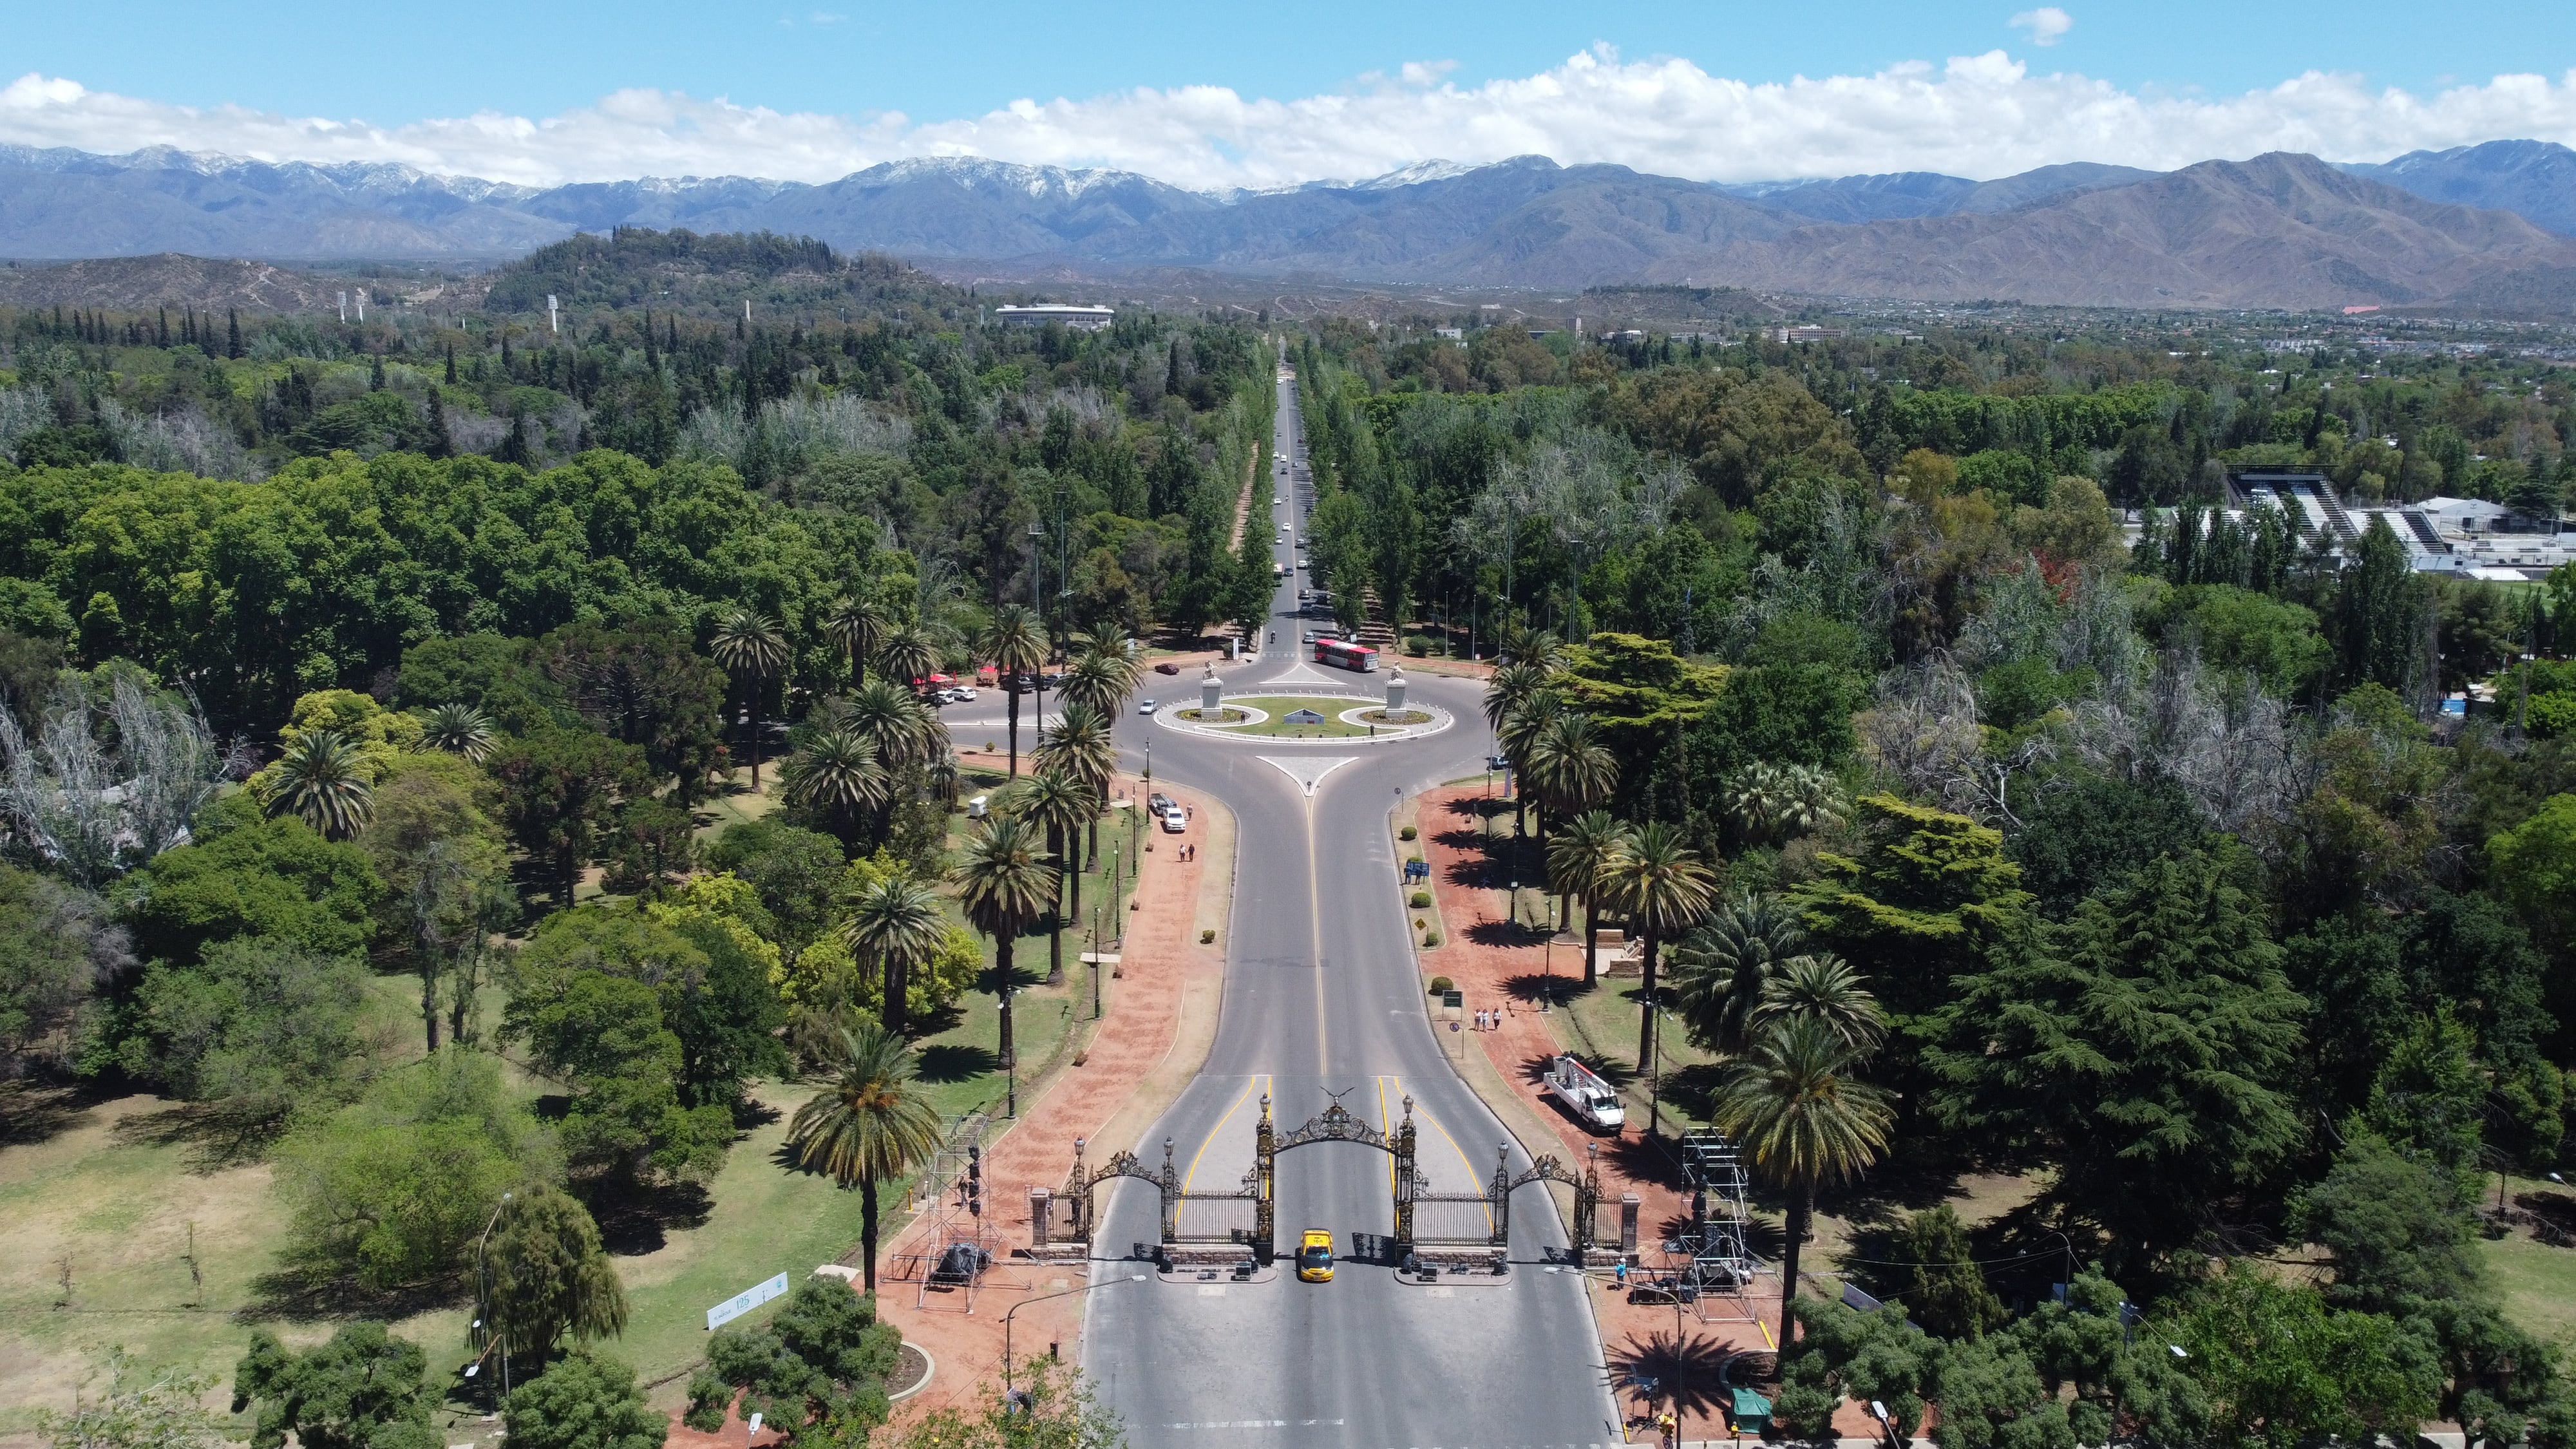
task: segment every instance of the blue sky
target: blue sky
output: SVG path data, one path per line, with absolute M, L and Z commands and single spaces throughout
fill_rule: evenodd
M 666 117 L 672 161 L 805 177 L 843 162 L 946 149 L 1191 172 L 1187 184 L 1269 184 L 1397 159 L 1408 132 L 1446 151 L 1502 151 L 1526 139 L 1561 159 L 1624 159 L 1618 117 L 1520 122 L 1539 98 L 1498 95 L 1474 123 L 1408 122 L 1385 106 L 1357 120 L 1335 103 L 1397 89 L 1466 91 L 1547 77 L 1584 52 L 1655 88 L 1648 64 L 1664 57 L 1714 85 L 1880 77 L 2001 49 L 2019 69 L 2008 86 L 2069 105 L 2078 79 L 2168 119 L 2322 70 L 2338 84 L 2302 99 L 2289 123 L 2255 110 L 2181 135 L 2206 146 L 2258 147 L 2272 129 L 2343 159 L 2498 131 L 2576 141 L 2576 3 L 2499 0 L 2471 8 L 2423 4 L 2067 3 L 2060 23 L 2013 22 L 2022 4 L 1491 3 L 1429 6 L 1323 0 L 1281 5 L 812 2 L 795 8 L 637 0 L 618 5 L 449 0 L 438 5 L 104 3 L 0 6 L 0 81 L 33 75 L 79 88 L 0 93 L 0 140 L 104 149 L 202 133 L 204 148 L 396 159 L 539 179 L 651 164 L 655 146 L 533 153 L 487 123 L 477 152 L 449 122 L 487 112 L 566 130 L 610 94 L 632 89 L 842 122 L 841 142 L 810 126 L 766 169 L 759 144 L 705 145 L 708 115 Z M 1690 148 L 1671 136 L 1637 150 L 1635 164 L 1739 179 L 1885 162 L 1998 174 L 2048 150 L 2051 120 L 1981 151 L 1971 130 L 2001 127 L 2029 106 L 1953 108 L 1899 85 L 1868 95 L 1793 94 L 1764 124 L 1717 99 L 1670 122 L 1744 131 L 1733 146 Z M 2545 93 L 2459 104 L 2433 125 L 2381 104 L 2392 87 L 2420 103 L 2508 72 L 2545 76 Z M 174 122 L 175 108 L 221 107 L 255 118 L 368 122 L 372 142 L 343 131 L 292 142 L 293 127 Z M 1221 86 L 1245 107 L 1225 116 L 1168 100 L 1147 116 L 1120 93 Z M 963 125 L 1020 99 L 1075 101 L 1049 124 Z M 1829 114 L 1800 131 L 1795 111 L 1856 105 L 1867 140 L 1836 144 L 1850 124 Z M 2095 129 L 2063 136 L 2099 151 L 2126 142 L 2095 103 Z M 1271 129 L 1300 119 L 1311 134 L 1265 153 Z M 868 117 L 899 111 L 910 126 L 868 131 Z M 1915 137 L 1887 107 L 1922 107 Z M 1334 124 L 1373 134 L 1337 150 Z M 1294 117 L 1260 111 L 1261 100 L 1306 107 Z

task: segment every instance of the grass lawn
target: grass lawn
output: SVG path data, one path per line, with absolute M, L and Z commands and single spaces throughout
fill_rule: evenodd
M 1259 724 L 1223 727 L 1232 734 L 1303 738 L 1332 738 L 1368 735 L 1369 727 L 1342 722 L 1340 715 L 1371 702 L 1361 697 L 1269 696 L 1243 696 L 1230 699 L 1228 703 L 1263 710 L 1269 717 Z M 1283 717 L 1300 708 L 1311 709 L 1325 717 L 1322 724 L 1288 724 Z
M 2478 1248 L 2504 1298 L 2506 1315 L 2517 1324 L 2568 1351 L 2576 1352 L 2576 1248 L 2555 1246 L 2537 1240 L 2528 1226 L 2515 1226 L 2503 1238 L 2479 1241 Z M 2541 1198 L 2555 1199 L 2556 1215 L 2562 1222 L 2576 1211 L 2576 1195 L 2536 1189 L 2518 1177 L 2513 1184 L 2515 1205 L 2528 1208 Z

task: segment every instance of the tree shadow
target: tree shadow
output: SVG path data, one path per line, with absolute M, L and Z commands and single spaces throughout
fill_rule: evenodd
M 995 1050 L 979 1045 L 956 1043 L 938 1043 L 919 1051 L 918 1078 L 925 1082 L 942 1084 L 958 1082 L 1001 1070 L 1001 1061 Z
M 290 1263 L 253 1280 L 247 1302 L 232 1315 L 235 1322 L 246 1326 L 281 1320 L 294 1323 L 309 1323 L 340 1319 L 370 1319 L 389 1323 L 462 1301 L 467 1292 L 461 1277 L 387 1290 L 368 1287 L 348 1271 L 332 1264 Z
M 1720 1414 L 1729 1404 L 1725 1393 L 1729 1363 L 1744 1355 L 1730 1341 L 1694 1327 L 1678 1331 L 1656 1330 L 1641 1337 L 1633 1333 L 1607 1353 L 1605 1361 L 1613 1388 L 1646 1394 L 1665 1400 L 1677 1399 L 1684 1412 L 1708 1416 Z
M 905 1026 L 908 1038 L 917 1041 L 941 1035 L 955 1029 L 964 1019 L 965 1009 L 962 1003 L 952 1002 L 941 1006 L 925 1016 L 908 1020 Z
M 669 1233 L 703 1227 L 712 1212 L 713 1196 L 702 1184 L 688 1183 L 658 1185 L 618 1182 L 597 1184 L 584 1198 L 599 1228 L 603 1248 L 613 1256 L 642 1256 L 666 1246 Z
M 0 1084 L 0 1147 L 40 1144 L 73 1129 L 88 1110 L 116 1095 L 86 1086 L 65 1086 L 12 1083 Z
M 284 1134 L 292 1118 L 287 1104 L 264 1098 L 257 1101 L 181 1104 L 127 1116 L 116 1123 L 111 1134 L 122 1145 L 183 1146 L 189 1149 L 189 1172 L 202 1175 L 262 1160 Z
M 733 1125 L 738 1132 L 746 1132 L 775 1123 L 783 1114 L 781 1110 L 746 1094 L 736 1099 L 731 1105 Z
M 1465 934 L 1469 940 L 1481 945 L 1514 948 L 1533 946 L 1543 943 L 1551 933 L 1539 928 L 1522 926 L 1510 921 L 1490 920 L 1477 923 L 1467 928 Z
M 1676 1160 L 1667 1147 L 1643 1136 L 1624 1133 L 1605 1143 L 1603 1155 L 1624 1177 L 1678 1191 L 1685 1190 L 1687 1185 Z
M 1598 991 L 1599 982 L 1586 986 L 1581 977 L 1578 951 L 1574 970 L 1570 973 L 1564 971 L 1515 974 L 1503 982 L 1504 991 L 1515 1000 L 1526 1003 L 1551 1002 L 1561 1009 Z

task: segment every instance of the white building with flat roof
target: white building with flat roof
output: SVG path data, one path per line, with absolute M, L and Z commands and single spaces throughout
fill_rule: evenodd
M 1061 304 L 1006 305 L 995 307 L 994 320 L 1006 326 L 1042 327 L 1050 323 L 1059 323 L 1070 330 L 1095 331 L 1106 329 L 1114 323 L 1115 309 L 1104 306 Z

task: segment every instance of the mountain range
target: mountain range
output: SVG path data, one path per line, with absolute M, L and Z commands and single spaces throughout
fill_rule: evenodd
M 268 163 L 157 148 L 121 156 L 0 146 L 0 256 L 55 260 L 171 253 L 277 260 L 500 260 L 577 232 L 622 226 L 808 234 L 845 250 L 878 250 L 921 261 L 973 262 L 1019 276 L 1184 267 L 1248 276 L 1307 276 L 1379 282 L 1560 288 L 1629 280 L 1672 280 L 1830 294 L 2102 305 L 2307 307 L 2423 303 L 2463 293 L 2553 299 L 2566 289 L 2499 281 L 2524 270 L 2576 268 L 2576 151 L 2549 142 L 2504 141 L 2342 167 L 2287 153 L 2161 172 L 2077 162 L 1982 182 L 1925 172 L 1727 186 L 1528 156 L 1476 167 L 1429 161 L 1373 180 L 1210 195 L 1125 172 L 1023 166 L 970 157 L 887 162 L 819 186 L 739 177 L 656 179 L 532 188 L 388 165 Z

